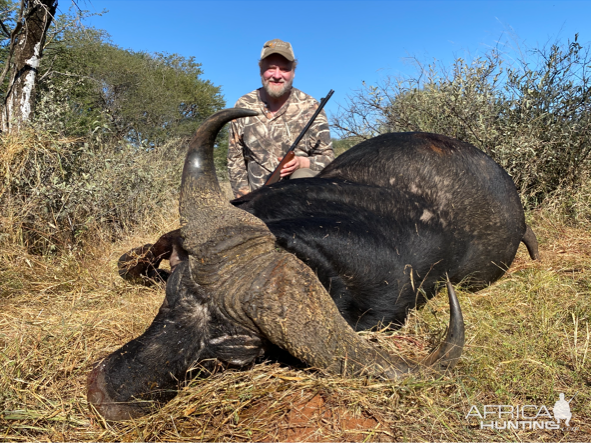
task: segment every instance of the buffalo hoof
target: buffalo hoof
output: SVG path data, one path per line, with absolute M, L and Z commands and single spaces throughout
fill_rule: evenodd
M 148 244 L 133 249 L 122 255 L 118 261 L 118 271 L 120 276 L 124 279 L 134 284 L 138 284 L 146 286 L 152 286 L 155 284 L 166 282 L 171 272 L 158 268 L 162 259 L 162 254 L 155 256 L 154 251 L 156 245 Z M 170 252 L 166 257 L 170 257 Z
M 118 402 L 112 399 L 110 395 L 106 392 L 105 386 L 106 386 L 104 374 L 104 361 L 95 366 L 93 370 L 89 375 L 87 382 L 87 401 L 101 416 L 110 421 L 118 421 L 134 419 L 147 414 L 148 412 L 147 408 L 143 407 L 137 402 Z

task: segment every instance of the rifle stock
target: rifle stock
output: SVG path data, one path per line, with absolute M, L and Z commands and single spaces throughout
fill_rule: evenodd
M 334 90 L 331 89 L 327 95 L 327 96 L 322 99 L 317 109 L 288 151 L 286 152 L 281 161 L 272 173 L 267 180 L 264 185 L 265 186 L 278 182 L 281 178 L 280 174 L 282 169 L 285 164 L 292 160 L 295 156 L 294 151 L 298 144 L 304 136 L 317 117 L 333 94 Z
M 278 182 L 281 178 L 280 174 L 282 169 L 285 164 L 292 160 L 295 156 L 294 151 L 288 151 L 283 158 L 271 175 L 269 177 L 265 183 L 265 186 Z

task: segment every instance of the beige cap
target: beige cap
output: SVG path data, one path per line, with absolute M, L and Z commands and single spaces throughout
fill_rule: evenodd
M 261 60 L 273 54 L 278 54 L 284 57 L 289 61 L 295 61 L 295 56 L 291 44 L 283 41 L 279 39 L 273 39 L 265 43 L 262 50 L 260 58 Z

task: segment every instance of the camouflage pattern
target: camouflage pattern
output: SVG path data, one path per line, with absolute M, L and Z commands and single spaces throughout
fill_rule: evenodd
M 268 177 L 272 173 L 279 163 L 278 157 L 282 157 L 292 145 L 319 105 L 315 99 L 293 87 L 287 102 L 273 116 L 268 110 L 266 104 L 260 97 L 261 88 L 242 97 L 236 102 L 235 107 L 251 109 L 260 112 L 258 116 L 242 118 L 232 121 L 229 132 L 228 165 L 229 178 L 234 194 L 238 194 L 239 190 L 254 190 L 263 186 Z M 310 158 L 310 170 L 320 171 L 333 160 L 334 156 L 326 114 L 323 109 L 295 150 L 296 156 L 304 156 Z

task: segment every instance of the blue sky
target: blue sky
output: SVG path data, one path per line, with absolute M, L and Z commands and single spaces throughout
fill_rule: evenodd
M 591 1 L 272 1 L 78 0 L 80 6 L 93 12 L 110 11 L 102 16 L 89 19 L 87 24 L 106 30 L 118 46 L 138 51 L 177 53 L 187 57 L 194 56 L 202 65 L 205 78 L 220 86 L 228 106 L 232 106 L 240 96 L 261 86 L 257 64 L 263 42 L 276 37 L 291 42 L 299 62 L 294 85 L 320 100 L 331 88 L 337 91 L 327 106 L 329 115 L 338 111 L 338 106 L 344 104 L 347 96 L 360 87 L 363 81 L 372 84 L 388 76 L 408 76 L 416 73 L 413 58 L 427 64 L 435 60 L 448 64 L 458 57 L 469 59 L 482 55 L 497 45 L 510 56 L 515 55 L 516 47 L 538 47 L 557 41 L 565 42 L 579 32 L 579 42 L 584 44 L 590 41 Z

